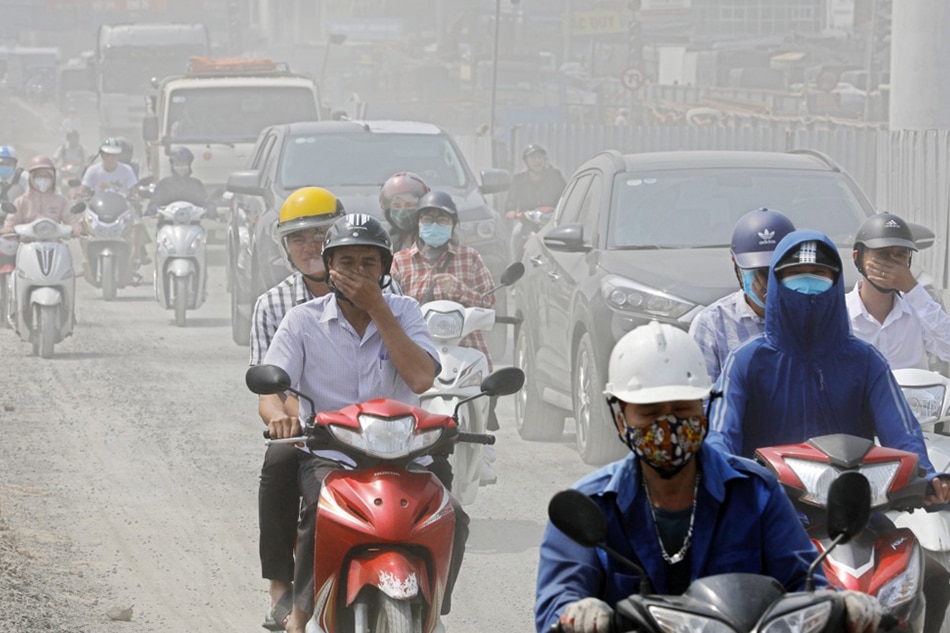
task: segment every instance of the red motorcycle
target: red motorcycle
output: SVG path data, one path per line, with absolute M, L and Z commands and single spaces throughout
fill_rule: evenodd
M 823 561 L 823 570 L 829 581 L 837 587 L 863 592 L 877 597 L 885 613 L 898 631 L 919 632 L 923 627 L 925 604 L 922 591 L 924 567 L 923 551 L 911 529 L 896 527 L 883 513 L 889 510 L 903 511 L 923 507 L 929 484 L 918 464 L 918 456 L 909 452 L 881 447 L 864 438 L 841 434 L 813 438 L 804 443 L 757 449 L 756 459 L 774 472 L 791 500 L 802 515 L 806 529 L 819 551 L 824 553 L 831 541 L 827 531 L 827 503 L 829 486 L 844 472 L 856 472 L 865 476 L 870 483 L 873 515 L 867 528 L 849 542 L 839 546 Z
M 391 399 L 376 399 L 312 416 L 304 424 L 304 436 L 280 442 L 306 442 L 309 448 L 340 451 L 355 463 L 351 468 L 330 473 L 323 482 L 316 523 L 314 579 L 314 615 L 308 627 L 327 633 L 394 633 L 432 633 L 436 626 L 448 576 L 453 544 L 455 516 L 449 492 L 431 472 L 410 465 L 424 455 L 450 453 L 458 441 L 494 443 L 493 435 L 460 433 L 456 424 L 457 406 L 452 416 L 436 414 Z M 245 376 L 248 387 L 257 394 L 292 393 L 314 405 L 311 399 L 291 388 L 289 376 L 279 367 L 263 365 L 250 368 Z M 484 378 L 480 393 L 462 400 L 459 405 L 479 397 L 508 395 L 521 389 L 525 374 L 516 368 L 503 368 Z

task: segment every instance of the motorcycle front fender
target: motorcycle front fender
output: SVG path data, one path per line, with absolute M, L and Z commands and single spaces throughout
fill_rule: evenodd
M 933 552 L 950 552 L 950 510 L 943 510 L 936 512 L 927 512 L 923 509 L 918 509 L 910 513 L 903 512 L 896 516 L 887 513 L 898 527 L 904 527 L 912 530 L 921 546 L 926 550 Z
M 196 267 L 194 261 L 189 258 L 174 258 L 169 261 L 166 270 L 168 275 L 172 277 L 186 277 L 192 274 L 196 273 Z
M 409 600 L 420 594 L 431 604 L 430 586 L 424 560 L 404 551 L 385 550 L 370 553 L 365 556 L 355 558 L 350 561 L 347 577 L 346 605 L 351 605 L 364 587 L 374 587 L 386 595 L 397 600 Z
M 42 287 L 34 289 L 30 296 L 30 303 L 48 306 L 54 306 L 62 303 L 63 298 L 62 293 L 58 288 L 52 287 Z

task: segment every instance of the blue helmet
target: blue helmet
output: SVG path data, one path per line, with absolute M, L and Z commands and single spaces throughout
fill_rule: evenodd
M 0 158 L 12 159 L 14 162 L 18 159 L 16 150 L 13 146 L 5 145 L 0 147 Z
M 765 207 L 745 213 L 735 224 L 732 236 L 730 251 L 738 267 L 743 269 L 766 268 L 770 265 L 772 254 L 777 245 L 784 236 L 796 229 L 788 217 L 777 211 Z

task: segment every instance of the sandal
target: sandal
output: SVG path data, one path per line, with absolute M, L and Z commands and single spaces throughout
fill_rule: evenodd
M 287 590 L 280 598 L 265 617 L 262 627 L 270 631 L 285 631 L 286 622 L 292 612 L 293 606 L 293 600 L 292 591 Z

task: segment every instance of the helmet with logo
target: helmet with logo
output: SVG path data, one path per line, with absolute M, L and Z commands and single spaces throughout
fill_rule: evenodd
M 328 230 L 324 241 L 322 254 L 325 268 L 330 271 L 329 257 L 332 251 L 339 247 L 348 246 L 373 246 L 379 248 L 382 254 L 383 276 L 389 275 L 393 259 L 392 248 L 392 242 L 389 234 L 381 222 L 369 214 L 348 214 L 338 218 Z
M 547 157 L 547 152 L 545 148 L 538 144 L 528 144 L 524 149 L 522 155 L 523 160 L 526 161 L 531 154 L 540 153 Z
M 821 240 L 806 240 L 792 246 L 774 266 L 774 271 L 778 272 L 797 265 L 816 265 L 830 269 L 836 274 L 840 272 L 840 260 L 837 251 Z
M 886 212 L 881 212 L 868 217 L 860 226 L 856 234 L 854 245 L 856 251 L 860 245 L 870 249 L 893 247 L 903 247 L 914 251 L 918 250 L 909 225 L 905 220 L 894 214 Z
M 627 333 L 615 344 L 609 359 L 607 380 L 604 391 L 609 401 L 616 399 L 629 403 L 644 404 L 674 401 L 703 399 L 710 391 L 712 386 L 700 348 L 686 331 L 667 324 L 652 321 Z
M 451 195 L 445 191 L 433 190 L 426 194 L 420 199 L 418 211 L 420 215 L 427 210 L 436 210 L 450 215 L 457 224 L 458 220 L 458 212 L 457 207 Z
M 770 264 L 772 254 L 777 244 L 789 233 L 796 229 L 790 219 L 780 212 L 765 207 L 745 213 L 735 224 L 732 235 L 730 252 L 737 266 L 744 269 L 767 268 Z
M 328 190 L 318 187 L 303 187 L 291 193 L 282 205 L 276 229 L 276 233 L 289 260 L 289 253 L 287 245 L 287 238 L 293 233 L 303 230 L 328 227 L 345 214 L 343 206 L 339 199 Z
M 99 147 L 99 153 L 118 156 L 123 153 L 123 147 L 118 138 L 110 137 L 103 140 Z

